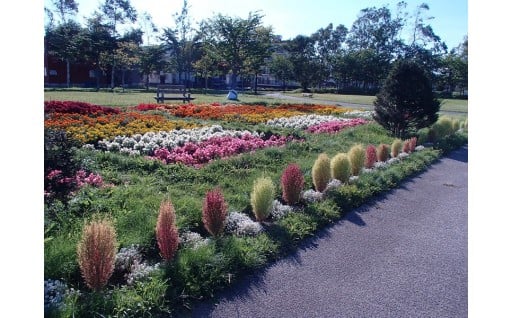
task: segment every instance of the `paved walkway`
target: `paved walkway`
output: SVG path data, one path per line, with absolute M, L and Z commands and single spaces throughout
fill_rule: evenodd
M 217 304 L 207 302 L 195 308 L 191 316 L 198 317 L 424 317 L 468 317 L 467 210 L 467 167 L 468 152 L 466 147 L 454 152 L 399 188 L 356 210 L 306 244 L 294 255 L 275 263 L 262 272 L 248 277 L 220 295 Z

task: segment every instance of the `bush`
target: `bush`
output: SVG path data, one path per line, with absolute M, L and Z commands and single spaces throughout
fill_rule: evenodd
M 406 153 L 410 153 L 411 151 L 410 145 L 411 147 L 410 140 L 408 139 L 404 141 L 402 145 L 402 152 Z
M 375 109 L 374 120 L 397 137 L 403 137 L 413 134 L 419 129 L 429 126 L 436 122 L 438 117 L 437 113 L 440 108 L 440 104 L 433 94 L 430 77 L 424 69 L 418 64 L 414 62 L 406 60 L 399 60 L 394 65 L 384 83 L 374 103 Z
M 204 225 L 206 229 L 212 236 L 216 237 L 220 235 L 223 231 L 225 225 L 227 214 L 227 206 L 220 188 L 216 188 L 206 193 L 205 198 L 203 202 L 202 219 Z
M 176 218 L 174 208 L 170 200 L 164 200 L 160 206 L 159 213 L 156 226 L 156 235 L 157 241 L 161 256 L 167 261 L 170 261 L 174 256 L 178 248 L 179 243 L 179 239 L 178 230 L 176 226 Z
M 251 194 L 250 199 L 252 210 L 255 216 L 258 221 L 262 221 L 268 218 L 271 210 L 275 194 L 275 188 L 273 183 L 271 179 L 267 177 L 259 177 L 254 183 L 253 190 Z
M 117 245 L 115 230 L 110 221 L 106 219 L 92 221 L 84 226 L 81 241 L 78 243 L 77 250 L 78 261 L 82 275 L 88 287 L 97 291 L 106 285 L 114 270 Z
M 376 152 L 377 156 L 377 160 L 381 162 L 384 162 L 388 160 L 390 152 L 389 145 L 385 144 L 379 144 L 377 147 Z
M 358 144 L 353 146 L 352 146 L 348 153 L 348 155 L 351 165 L 351 171 L 353 176 L 358 176 L 364 165 L 365 157 L 365 151 L 362 145 Z
M 326 153 L 321 153 L 317 158 L 313 165 L 312 172 L 312 177 L 315 188 L 318 192 L 323 192 L 325 189 L 330 179 L 331 172 L 330 169 L 330 160 Z
M 453 133 L 453 124 L 451 119 L 445 116 L 442 116 L 432 127 L 432 129 L 435 136 L 435 141 L 436 141 L 449 135 Z
M 402 147 L 402 141 L 399 139 L 395 139 L 392 144 L 391 147 L 391 156 L 394 158 L 398 157 L 398 153 L 399 154 Z
M 351 175 L 351 166 L 350 161 L 347 154 L 343 153 L 339 153 L 332 158 L 330 165 L 331 173 L 331 177 L 340 181 L 347 184 Z
M 374 165 L 377 160 L 377 155 L 376 148 L 375 146 L 370 144 L 370 145 L 367 146 L 366 151 L 364 165 L 364 167 L 368 169 L 373 168 Z
M 290 205 L 297 204 L 300 199 L 300 195 L 303 189 L 304 185 L 304 178 L 299 166 L 296 164 L 289 164 L 285 169 L 281 177 L 281 183 L 283 200 Z

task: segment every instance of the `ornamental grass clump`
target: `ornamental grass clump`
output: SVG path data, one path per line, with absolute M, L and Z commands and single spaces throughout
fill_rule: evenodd
M 263 221 L 268 218 L 270 214 L 275 194 L 275 187 L 272 181 L 269 177 L 259 177 L 254 183 L 253 190 L 251 193 L 250 199 L 252 210 L 255 216 L 257 221 Z
M 443 116 L 433 125 L 432 124 L 432 129 L 436 139 L 440 139 L 449 135 L 453 133 L 453 123 L 451 119 L 449 117 Z
M 117 245 L 116 232 L 111 222 L 106 219 L 94 220 L 84 226 L 81 240 L 78 244 L 77 251 L 78 262 L 81 272 L 83 278 L 88 287 L 96 291 L 105 286 L 114 271 Z
M 315 187 L 316 191 L 320 192 L 324 191 L 330 179 L 331 173 L 330 164 L 330 160 L 326 153 L 321 153 L 317 158 L 312 168 L 312 175 L 313 183 Z
M 216 188 L 212 190 L 207 192 L 205 198 L 203 202 L 202 217 L 202 221 L 206 230 L 213 236 L 217 237 L 222 234 L 226 222 L 227 212 L 228 207 L 220 188 Z
M 399 139 L 395 139 L 392 144 L 391 147 L 391 156 L 394 158 L 398 157 L 398 153 L 399 155 L 401 148 L 402 150 L 402 141 Z
M 348 183 L 349 179 L 351 175 L 351 166 L 349 158 L 346 153 L 339 153 L 333 157 L 330 163 L 331 177 L 340 181 L 343 183 Z
M 389 145 L 385 144 L 379 144 L 376 149 L 377 159 L 380 162 L 385 162 L 388 160 L 390 152 Z
M 370 144 L 370 145 L 367 146 L 365 156 L 364 167 L 368 169 L 370 169 L 374 167 L 375 163 L 377 160 L 377 153 L 376 148 L 375 146 Z
M 300 165 L 294 164 L 289 164 L 285 169 L 281 177 L 282 196 L 284 201 L 289 205 L 293 205 L 298 203 L 300 199 L 300 195 L 303 189 L 304 185 L 304 178 L 299 166 Z
M 360 144 L 356 144 L 349 150 L 348 155 L 351 165 L 351 172 L 353 176 L 358 176 L 364 165 L 365 157 L 365 151 L 362 145 Z
M 157 241 L 161 256 L 167 261 L 170 261 L 174 256 L 178 248 L 179 243 L 179 239 L 178 230 L 176 224 L 176 217 L 174 208 L 171 201 L 167 199 L 163 201 L 160 206 L 159 213 L 156 226 L 156 235 Z

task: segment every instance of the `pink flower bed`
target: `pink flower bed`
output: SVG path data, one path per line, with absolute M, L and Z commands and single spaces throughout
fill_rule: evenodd
M 79 188 L 87 184 L 92 186 L 99 187 L 103 187 L 103 180 L 101 176 L 93 173 L 92 172 L 88 174 L 83 170 L 79 170 L 74 177 L 62 177 L 62 170 L 52 170 L 47 176 L 47 180 L 54 180 L 58 183 L 63 184 L 69 184 L 75 182 L 77 187 Z
M 368 122 L 364 119 L 359 118 L 349 119 L 351 120 L 337 121 L 339 120 L 326 122 L 317 125 L 311 126 L 307 129 L 307 132 L 318 134 L 316 133 L 336 133 L 344 129 L 349 127 L 353 127 L 367 123 Z
M 182 163 L 186 165 L 190 165 L 199 166 L 218 158 L 226 158 L 238 154 L 264 148 L 284 145 L 288 141 L 288 137 L 276 136 L 271 136 L 267 141 L 249 134 L 244 134 L 239 138 L 227 136 L 223 137 L 214 137 L 206 141 L 198 143 L 187 143 L 181 147 L 175 148 L 170 151 L 165 148 L 156 149 L 152 158 L 158 159 L 168 164 L 175 163 Z

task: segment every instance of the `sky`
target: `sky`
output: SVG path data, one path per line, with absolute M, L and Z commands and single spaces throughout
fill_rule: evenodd
M 256 1 L 238 0 L 188 0 L 189 8 L 189 15 L 194 23 L 212 17 L 218 13 L 229 16 L 246 18 L 250 12 L 260 11 L 264 16 L 263 21 L 264 26 L 272 26 L 275 34 L 282 35 L 283 40 L 290 39 L 300 34 L 309 35 L 331 23 L 335 26 L 342 24 L 349 29 L 362 9 L 370 7 L 380 7 L 388 5 L 394 14 L 398 1 L 373 0 L 260 0 Z M 435 18 L 429 21 L 434 31 L 447 45 L 449 50 L 460 44 L 468 33 L 468 5 L 467 0 L 407 0 L 407 12 L 413 14 L 418 6 L 425 1 L 431 9 L 426 14 Z M 174 27 L 173 14 L 181 11 L 183 0 L 131 0 L 131 4 L 139 14 L 146 12 L 150 14 L 155 24 L 160 28 Z M 81 21 L 97 9 L 104 0 L 77 0 L 79 7 L 77 18 Z M 44 0 L 45 6 L 52 7 L 51 0 Z

